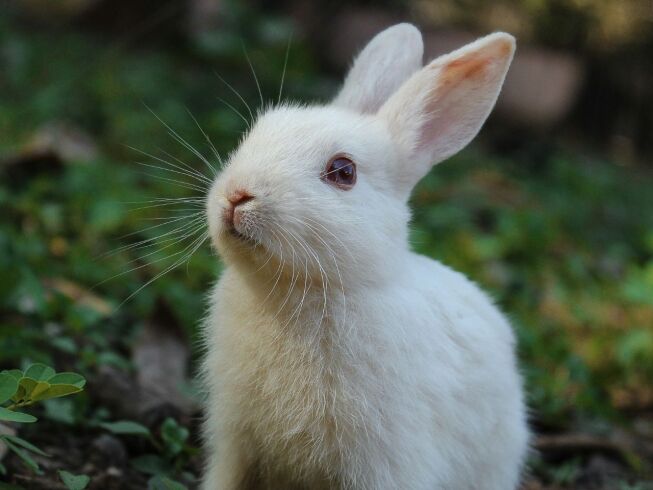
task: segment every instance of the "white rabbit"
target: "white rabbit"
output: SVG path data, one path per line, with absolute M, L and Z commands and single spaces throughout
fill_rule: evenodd
M 495 103 L 516 46 L 512 35 L 494 33 L 422 67 L 422 38 L 414 26 L 400 23 L 376 36 L 357 58 L 337 99 L 327 106 L 281 105 L 262 113 L 214 183 L 207 201 L 210 235 L 226 266 L 213 292 L 210 312 L 204 326 L 207 353 L 202 371 L 208 392 L 205 427 L 207 464 L 203 490 L 268 489 L 387 489 L 505 490 L 517 487 L 529 440 L 521 382 L 515 358 L 515 340 L 509 324 L 487 296 L 462 275 L 437 262 L 411 252 L 407 238 L 410 214 L 407 202 L 413 186 L 437 163 L 459 151 L 476 135 Z

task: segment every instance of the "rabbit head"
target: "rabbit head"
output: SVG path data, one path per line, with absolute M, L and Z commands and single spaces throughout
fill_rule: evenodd
M 213 243 L 225 260 L 258 270 L 270 263 L 275 267 L 286 268 L 351 284 L 361 281 L 375 281 L 394 274 L 408 248 L 407 233 L 410 216 L 407 203 L 412 188 L 434 165 L 459 151 L 476 135 L 495 103 L 514 51 L 514 38 L 508 34 L 495 33 L 422 66 L 423 45 L 419 31 L 413 25 L 399 24 L 378 34 L 358 56 L 347 76 L 343 88 L 330 104 L 323 106 L 283 105 L 269 109 L 260 116 L 213 185 L 208 198 L 209 228 Z

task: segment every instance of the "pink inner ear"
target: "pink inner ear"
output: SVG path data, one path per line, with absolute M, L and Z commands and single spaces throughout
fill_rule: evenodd
M 485 83 L 493 74 L 492 65 L 509 54 L 510 46 L 501 44 L 499 49 L 480 52 L 472 52 L 441 65 L 433 67 L 433 76 L 437 81 L 429 92 L 424 112 L 425 120 L 422 127 L 418 148 L 423 149 L 431 148 L 435 145 L 447 147 L 447 139 L 454 137 L 457 132 L 464 133 L 477 123 L 477 115 L 468 113 L 469 98 L 476 99 L 479 91 L 484 90 Z

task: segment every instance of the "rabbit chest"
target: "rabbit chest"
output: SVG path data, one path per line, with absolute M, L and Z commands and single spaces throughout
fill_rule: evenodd
M 401 405 L 402 390 L 396 372 L 383 354 L 384 343 L 362 329 L 350 328 L 343 331 L 342 324 L 335 324 L 334 316 L 307 313 L 300 316 L 294 324 L 288 325 L 247 306 L 242 297 L 239 302 L 231 301 L 226 293 L 223 299 L 240 310 L 224 316 L 217 314 L 218 336 L 215 340 L 217 369 L 220 374 L 223 409 L 240 429 L 255 441 L 256 449 L 270 466 L 300 469 L 308 466 L 327 469 L 340 466 L 343 461 L 365 458 L 363 448 L 375 447 L 379 448 L 392 440 L 387 429 L 399 418 L 393 407 Z M 375 321 L 350 314 L 350 322 Z
M 300 459 L 322 462 L 328 466 L 333 458 L 338 459 L 353 451 L 360 434 L 370 433 L 381 415 L 379 409 L 383 395 L 383 378 L 375 375 L 379 368 L 374 360 L 359 352 L 354 363 L 349 357 L 352 352 L 345 354 L 334 349 L 334 340 L 326 336 L 318 340 L 293 337 L 291 333 L 282 339 L 265 335 L 247 348 L 241 343 L 240 348 L 249 350 L 250 355 L 240 368 L 240 396 L 236 395 L 243 423 L 252 433 L 265 453 L 273 455 L 293 467 L 301 464 Z M 326 321 L 320 328 L 331 328 Z

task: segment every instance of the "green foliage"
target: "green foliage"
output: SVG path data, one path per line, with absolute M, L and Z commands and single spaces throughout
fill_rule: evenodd
M 641 482 L 635 483 L 623 482 L 618 483 L 618 490 L 653 490 L 653 482 Z
M 15 410 L 19 408 L 29 406 L 37 402 L 62 397 L 82 391 L 86 383 L 84 377 L 75 373 L 56 373 L 54 369 L 44 364 L 36 363 L 29 366 L 24 372 L 17 369 L 7 370 L 0 372 L 0 422 L 32 423 L 37 421 L 37 417 Z M 40 468 L 30 453 L 34 453 L 43 456 L 48 456 L 37 447 L 29 442 L 19 437 L 0 433 L 0 440 L 24 462 L 26 466 L 35 472 L 40 473 Z M 9 404 L 5 408 L 4 404 Z
M 196 449 L 188 445 L 189 432 L 187 428 L 182 426 L 174 419 L 169 417 L 164 420 L 159 431 L 160 440 L 151 439 L 158 453 L 145 454 L 133 459 L 131 463 L 134 468 L 140 472 L 151 476 L 147 488 L 156 489 L 169 489 L 174 490 L 186 488 L 181 484 L 172 479 L 181 472 L 189 457 L 195 454 Z
M 163 475 L 169 472 L 170 468 L 164 459 L 155 454 L 145 454 L 131 460 L 131 464 L 135 469 L 145 474 L 152 475 Z
M 36 422 L 37 418 L 31 415 L 20 412 L 13 411 L 4 407 L 0 407 L 0 419 L 7 422 L 28 423 Z
M 9 484 L 2 482 L 0 482 L 0 490 L 25 490 L 24 487 L 19 486 L 17 485 Z M 0 465 L 1 469 L 2 465 Z M 1 471 L 0 474 L 2 473 Z
M 35 473 L 40 474 L 42 473 L 39 466 L 30 453 L 34 453 L 43 456 L 48 456 L 45 453 L 27 441 L 16 436 L 0 435 L 0 439 L 7 447 L 10 450 L 19 457 L 26 466 Z
M 148 480 L 148 490 L 185 490 L 188 488 L 186 486 L 165 476 L 157 475 Z
M 169 417 L 162 424 L 160 432 L 164 444 L 165 452 L 169 457 L 174 457 L 181 453 L 185 446 L 189 435 L 188 429 L 178 424 L 178 422 L 174 419 Z
M 56 373 L 51 367 L 37 363 L 28 367 L 24 373 L 18 370 L 3 371 L 0 375 L 0 420 L 19 422 L 33 422 L 38 420 L 32 416 L 15 411 L 15 409 L 28 406 L 40 401 L 61 397 L 81 392 L 86 382 L 83 376 L 75 373 Z M 2 407 L 1 404 L 10 402 L 9 407 Z
M 101 427 L 115 434 L 124 435 L 132 435 L 150 437 L 151 434 L 148 428 L 136 422 L 130 421 L 118 421 L 114 422 L 107 422 L 99 424 Z
M 59 470 L 58 474 L 68 490 L 83 490 L 87 487 L 90 482 L 90 477 L 86 475 L 75 475 L 63 470 Z
M 0 373 L 0 403 L 4 403 L 13 397 L 16 392 L 18 391 L 20 378 L 16 377 L 12 375 L 7 372 L 2 372 L 4 373 Z

